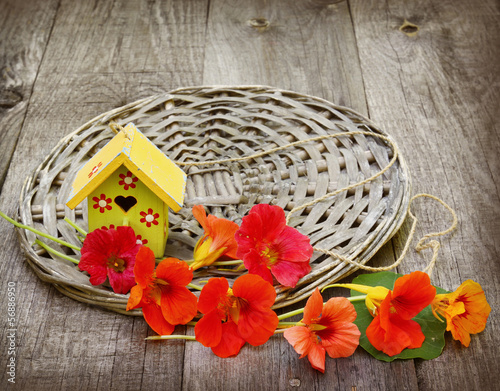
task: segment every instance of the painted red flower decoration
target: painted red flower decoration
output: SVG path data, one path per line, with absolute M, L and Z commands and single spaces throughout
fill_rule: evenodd
M 324 373 L 325 367 L 325 351 L 331 358 L 347 357 L 353 354 L 359 344 L 360 331 L 353 322 L 356 318 L 356 313 L 354 307 L 348 299 L 341 297 L 331 298 L 324 304 L 318 287 L 308 300 L 304 309 L 304 317 L 301 321 L 302 325 L 295 326 L 285 331 L 284 336 L 287 340 L 301 356 L 300 358 L 307 356 L 312 367 Z
M 136 240 L 137 244 L 145 245 L 149 242 L 148 241 L 147 239 L 143 239 L 142 236 L 143 235 L 137 235 Z
M 195 270 L 201 267 L 210 265 L 218 259 L 223 256 L 236 259 L 237 244 L 235 238 L 235 234 L 239 227 L 237 224 L 229 220 L 210 215 L 207 216 L 204 209 L 201 205 L 197 205 L 192 208 L 193 215 L 204 229 L 204 235 L 198 241 L 195 247 L 193 255 L 193 262 L 190 267 Z
M 308 237 L 302 234 L 294 228 L 287 226 L 284 210 L 278 206 L 274 206 L 266 204 L 258 204 L 251 209 L 248 215 L 244 217 L 240 228 L 236 233 L 235 238 L 238 244 L 237 256 L 243 260 L 245 266 L 250 273 L 259 275 L 272 284 L 274 276 L 279 283 L 285 286 L 295 287 L 298 280 L 308 274 L 311 270 L 309 263 L 313 250 Z
M 211 278 L 201 291 L 198 303 L 198 310 L 205 315 L 196 323 L 195 332 L 196 339 L 206 347 L 211 347 L 214 354 L 220 357 L 229 357 L 237 354 L 246 341 L 255 347 L 264 344 L 274 332 L 278 324 L 278 317 L 270 307 L 274 304 L 276 293 L 272 285 L 256 275 L 247 274 L 237 278 L 231 290 L 227 281 L 224 277 L 218 278 Z
M 155 269 L 155 255 L 148 247 L 141 247 L 138 253 L 134 270 L 136 286 L 132 287 L 126 310 L 142 307 L 144 317 L 149 326 L 160 335 L 170 335 L 177 324 L 185 324 L 193 319 L 197 312 L 197 297 L 185 287 L 193 279 L 193 274 L 186 262 L 173 258 L 168 258 L 161 261 Z
M 148 228 L 153 224 L 153 225 L 157 225 L 160 223 L 156 220 L 159 218 L 159 213 L 154 213 L 152 209 L 150 207 L 147 212 L 141 211 L 140 214 L 142 217 L 140 220 L 141 223 L 145 223 Z
M 101 194 L 99 199 L 97 196 L 92 198 L 95 203 L 93 206 L 94 209 L 99 209 L 99 213 L 103 213 L 107 210 L 111 210 L 112 208 L 111 204 L 112 202 L 111 198 L 106 198 L 105 194 Z
M 436 289 L 431 285 L 429 276 L 425 273 L 417 271 L 410 274 L 398 278 L 395 283 L 393 290 L 388 292 L 377 311 L 377 314 L 366 330 L 366 334 L 371 344 L 378 350 L 382 351 L 388 355 L 393 356 L 399 354 L 404 348 L 421 348 L 426 336 L 422 333 L 420 325 L 412 319 L 417 315 L 427 306 L 432 302 L 436 294 Z
M 141 247 L 136 241 L 135 233 L 131 227 L 124 226 L 120 226 L 115 229 L 97 229 L 88 234 L 85 239 L 81 251 L 81 259 L 78 265 L 81 271 L 87 271 L 90 275 L 90 282 L 94 285 L 99 285 L 103 283 L 109 278 L 109 282 L 114 292 L 123 294 L 128 293 L 131 288 L 135 285 L 134 273 L 133 272 L 137 253 Z
M 120 174 L 119 176 L 121 180 L 119 181 L 119 185 L 123 186 L 125 191 L 131 188 L 133 189 L 136 188 L 135 182 L 137 182 L 138 178 L 134 176 L 133 175 L 130 171 L 127 171 L 127 174 Z

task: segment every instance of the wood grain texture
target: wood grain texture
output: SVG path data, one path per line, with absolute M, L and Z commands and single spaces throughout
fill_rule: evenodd
M 468 277 L 482 284 L 493 310 L 485 331 L 473 337 L 469 349 L 448 338 L 443 355 L 431 361 L 414 360 L 389 363 L 379 362 L 360 349 L 348 359 L 327 359 L 325 375 L 313 370 L 281 336 L 259 347 L 245 346 L 236 358 L 220 359 L 198 343 L 143 341 L 153 333 L 142 319 L 115 314 L 78 303 L 38 280 L 26 263 L 12 226 L 0 220 L 0 288 L 3 298 L 7 282 L 17 282 L 17 375 L 12 390 L 182 390 L 438 390 L 445 389 L 496 390 L 500 378 L 496 368 L 498 335 L 500 217 L 499 182 L 499 103 L 500 45 L 498 33 L 500 11 L 496 0 L 478 2 L 417 0 L 413 2 L 395 1 L 270 1 L 226 2 L 219 0 L 155 1 L 71 1 L 17 2 L 0 0 L 0 37 L 2 77 L 0 81 L 0 146 L 2 153 L 0 175 L 7 174 L 0 199 L 0 209 L 13 216 L 22 181 L 43 159 L 60 138 L 98 114 L 147 96 L 182 86 L 209 84 L 263 84 L 315 95 L 367 114 L 396 140 L 412 172 L 414 191 L 436 194 L 457 210 L 461 224 L 453 235 L 440 239 L 442 246 L 432 282 L 451 290 Z M 416 236 L 447 227 L 450 217 L 431 201 L 418 200 L 413 208 L 421 222 Z M 400 253 L 408 230 L 408 225 L 372 259 L 371 265 L 388 265 Z M 411 252 L 398 272 L 422 270 L 431 254 Z M 6 301 L 1 304 L 0 367 L 6 368 Z M 0 390 L 7 387 L 7 371 L 0 371 Z M 347 293 L 341 289 L 325 292 L 325 298 Z M 179 327 L 175 332 L 193 334 L 192 327 Z M 11 158 L 2 151 L 16 151 Z M 412 23 L 401 30 L 406 20 Z
M 499 64 L 500 54 L 498 34 L 494 33 L 499 14 L 498 5 L 493 1 L 474 3 L 465 1 L 443 2 L 417 1 L 410 4 L 395 1 L 375 2 L 351 1 L 357 39 L 371 118 L 396 138 L 413 171 L 414 193 L 427 192 L 439 196 L 456 210 L 460 223 L 456 233 L 440 240 L 442 247 L 432 282 L 452 291 L 463 281 L 470 278 L 482 285 L 493 310 L 486 331 L 472 338 L 471 346 L 467 349 L 448 338 L 443 355 L 435 360 L 415 363 L 420 389 L 460 389 L 494 389 L 500 378 L 496 366 L 499 339 L 495 332 L 499 326 L 495 308 L 498 304 L 500 267 L 498 263 L 500 228 L 499 221 L 498 172 L 499 125 L 493 120 L 499 113 Z M 451 218 L 434 202 L 418 200 L 413 207 L 422 222 L 417 233 L 421 235 L 447 228 Z M 414 254 L 399 268 L 403 273 L 422 268 L 431 255 L 425 251 L 422 256 Z M 416 34 L 410 36 L 399 30 L 406 20 L 419 27 Z
M 187 84 L 201 84 L 204 30 L 207 6 L 205 2 L 84 2 L 60 1 L 51 36 L 38 71 L 27 113 L 7 177 L 0 208 L 12 216 L 23 178 L 39 164 L 61 137 L 102 112 L 140 98 Z M 161 344 L 147 343 L 143 340 L 150 332 L 143 319 L 111 314 L 85 305 L 75 306 L 75 302 L 62 296 L 55 288 L 36 281 L 15 244 L 17 240 L 11 226 L 1 221 L 2 247 L 0 262 L 3 290 L 9 280 L 18 283 L 17 307 L 19 311 L 17 335 L 17 383 L 12 389 L 29 389 L 37 386 L 40 390 L 59 389 L 91 390 L 96 389 L 163 389 L 166 381 L 173 390 L 181 387 L 183 343 L 173 344 L 166 349 Z M 31 9 L 11 8 L 21 19 L 28 19 Z M 6 370 L 0 376 L 2 387 L 7 383 Z M 2 367 L 6 367 L 7 354 L 2 354 L 0 360 Z M 7 331 L 2 327 L 2 353 Z M 168 378 L 158 378 L 161 373 L 168 374 Z M 7 308 L 2 305 L 2 316 Z
M 56 0 L 44 2 L 43 5 L 35 1 L 0 1 L 1 11 L 0 16 L 0 23 L 1 29 L 0 44 L 0 149 L 2 153 L 0 159 L 0 192 L 24 121 L 31 96 L 34 83 L 50 36 L 58 5 Z

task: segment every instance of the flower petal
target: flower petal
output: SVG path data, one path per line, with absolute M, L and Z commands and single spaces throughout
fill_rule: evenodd
M 208 229 L 208 225 L 206 212 L 202 205 L 195 205 L 192 209 L 192 213 L 195 218 L 205 231 L 209 230 Z
M 313 368 L 320 371 L 324 374 L 325 368 L 325 348 L 322 346 L 318 344 L 312 344 L 311 348 L 308 355 L 308 359 L 310 363 Z
M 155 262 L 155 257 L 153 251 L 147 247 L 143 246 L 139 250 L 137 254 L 135 263 L 134 267 L 134 271 L 135 279 L 137 284 L 144 288 L 152 281 L 152 277 L 156 265 Z
M 257 204 L 252 207 L 250 211 L 248 216 L 255 214 L 261 217 L 262 222 L 265 222 L 266 230 L 265 234 L 265 238 L 267 242 L 271 242 L 275 241 L 277 237 L 281 234 L 283 230 L 286 226 L 286 217 L 283 209 L 277 205 L 261 204 Z
M 276 292 L 272 285 L 259 276 L 254 274 L 246 274 L 237 278 L 233 285 L 232 291 L 235 296 L 243 298 L 252 304 L 252 306 L 259 307 L 270 307 L 274 304 L 276 296 Z
M 274 276 L 278 282 L 284 286 L 291 287 L 295 287 L 299 279 L 307 275 L 311 271 L 311 267 L 308 260 L 300 263 L 296 262 L 290 262 L 282 260 L 273 265 L 271 268 L 271 272 Z
M 287 340 L 293 347 L 297 353 L 301 355 L 300 358 L 304 357 L 308 354 L 312 347 L 313 343 L 311 331 L 307 327 L 301 326 L 295 326 L 285 330 L 284 336 Z
M 304 312 L 303 321 L 306 324 L 310 324 L 314 321 L 319 318 L 323 310 L 323 299 L 321 294 L 318 288 L 316 288 L 308 299 L 304 308 Z
M 318 331 L 317 334 L 322 340 L 322 344 L 331 358 L 348 357 L 353 354 L 359 344 L 359 339 L 361 334 L 358 328 L 354 323 L 348 322 L 336 322 L 334 328 L 328 334 Z
M 133 269 L 133 264 L 129 263 L 126 267 L 122 272 L 118 272 L 111 268 L 108 268 L 107 271 L 109 282 L 112 288 L 115 293 L 125 294 L 129 292 L 132 287 L 136 285 Z
M 157 333 L 161 335 L 170 335 L 174 331 L 175 327 L 166 321 L 163 316 L 160 306 L 155 303 L 146 303 L 142 308 L 143 314 L 146 321 L 151 328 Z
M 270 309 L 264 310 L 260 310 L 250 306 L 249 307 L 240 309 L 238 324 L 239 333 L 244 340 L 254 346 L 258 346 L 264 344 L 274 333 L 279 322 L 278 318 L 275 312 Z
M 156 268 L 156 277 L 167 282 L 168 284 L 181 286 L 185 286 L 191 282 L 193 277 L 193 273 L 190 269 L 186 262 L 179 260 L 175 258 L 168 258 L 161 261 Z
M 220 357 L 224 358 L 234 356 L 238 354 L 241 349 L 241 347 L 245 344 L 245 340 L 239 335 L 237 326 L 234 322 L 230 321 L 222 324 L 222 336 L 220 342 L 217 346 L 212 347 L 213 353 Z
M 328 300 L 323 307 L 321 319 L 318 323 L 322 325 L 327 326 L 333 323 L 340 322 L 352 322 L 356 319 L 357 315 L 354 306 L 347 298 L 341 297 L 335 297 Z
M 172 285 L 169 285 L 161 287 L 161 308 L 163 316 L 168 322 L 174 325 L 181 324 L 185 324 L 193 319 L 197 313 L 197 297 L 185 287 Z
M 225 298 L 229 289 L 229 285 L 227 281 L 223 276 L 219 278 L 210 278 L 207 284 L 203 286 L 203 288 L 200 294 L 198 301 L 198 309 L 201 313 L 206 314 L 215 309 L 216 309 L 221 299 Z
M 401 318 L 406 319 L 410 319 L 414 317 L 433 301 L 436 294 L 436 289 L 430 283 L 430 277 L 425 273 L 420 271 L 416 271 L 398 278 L 395 283 L 392 295 L 392 304 Z
M 218 315 L 216 310 L 212 310 L 204 315 L 195 325 L 195 332 L 196 340 L 206 347 L 213 347 L 218 345 L 222 337 L 222 323 L 220 318 Z
M 236 254 L 238 258 L 243 259 L 246 254 L 252 249 L 254 249 L 262 242 L 264 235 L 264 231 L 262 219 L 258 214 L 250 214 L 242 218 L 242 223 L 239 229 L 235 234 L 235 239 L 238 245 Z
M 418 323 L 412 320 L 403 319 L 397 313 L 391 314 L 390 310 L 392 297 L 390 292 L 382 303 L 380 307 L 379 314 L 375 317 L 366 330 L 366 335 L 371 344 L 378 350 L 382 351 L 388 355 L 393 356 L 399 354 L 404 348 L 416 348 L 421 346 L 425 338 Z
M 235 235 L 239 227 L 235 222 L 226 219 L 220 218 L 215 218 L 213 222 L 212 222 L 210 235 L 213 239 L 212 245 L 214 250 L 224 247 L 226 248 L 224 255 L 230 257 L 234 259 L 237 258 L 236 254 L 238 245 L 235 239 Z
M 261 277 L 270 284 L 273 285 L 273 278 L 271 272 L 263 262 L 262 264 L 261 258 L 255 249 L 251 249 L 243 258 L 244 266 L 248 269 L 249 273 L 257 275 Z
M 280 259 L 292 262 L 308 262 L 313 254 L 313 249 L 310 243 L 309 237 L 300 233 L 297 229 L 287 226 L 285 226 L 276 241 L 279 247 Z
M 129 310 L 134 309 L 140 306 L 143 295 L 143 289 L 141 286 L 137 285 L 133 287 L 132 287 L 129 298 L 127 304 L 126 310 L 128 311 Z

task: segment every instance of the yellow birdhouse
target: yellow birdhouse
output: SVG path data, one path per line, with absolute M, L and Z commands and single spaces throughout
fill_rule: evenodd
M 138 130 L 132 122 L 118 133 L 95 155 L 79 170 L 73 183 L 67 206 L 73 209 L 86 198 L 88 203 L 88 232 L 98 228 L 127 225 L 133 228 L 138 239 L 152 250 L 157 258 L 163 257 L 168 233 L 168 207 L 176 212 L 180 210 L 183 203 L 186 180 L 186 174 Z

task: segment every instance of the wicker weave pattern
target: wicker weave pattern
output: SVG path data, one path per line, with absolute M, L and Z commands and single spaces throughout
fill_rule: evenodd
M 19 212 L 21 221 L 77 245 L 82 245 L 74 229 L 62 219 L 66 216 L 86 228 L 86 207 L 84 203 L 74 211 L 64 206 L 75 172 L 114 135 L 108 126 L 111 120 L 124 125 L 131 121 L 171 159 L 180 163 L 211 161 L 246 156 L 320 135 L 357 131 L 385 134 L 367 119 L 349 109 L 337 106 L 318 98 L 267 87 L 253 86 L 249 87 L 202 87 L 181 89 L 135 102 L 96 117 L 60 141 L 46 159 L 26 182 L 22 191 Z M 192 217 L 191 206 L 202 203 L 212 214 L 241 223 L 241 219 L 256 203 L 271 203 L 283 207 L 286 211 L 333 191 L 369 178 L 388 164 L 393 152 L 385 142 L 375 137 L 358 134 L 306 143 L 245 161 L 182 167 L 188 175 L 185 207 L 178 214 L 170 213 L 170 232 L 165 255 L 191 260 L 196 240 L 202 235 L 202 229 Z M 397 162 L 383 175 L 369 183 L 344 192 L 290 215 L 289 224 L 310 237 L 313 246 L 331 250 L 364 264 L 397 231 L 405 217 L 409 199 L 409 173 L 400 155 Z M 77 300 L 125 313 L 127 296 L 113 293 L 109 288 L 91 286 L 87 276 L 71 263 L 49 254 L 33 243 L 35 236 L 31 233 L 19 229 L 21 243 L 31 265 L 42 280 L 53 283 L 58 290 Z M 276 286 L 278 295 L 275 307 L 283 307 L 307 297 L 313 290 L 343 278 L 355 270 L 354 266 L 315 253 L 311 261 L 312 271 L 293 290 Z M 242 273 L 229 270 L 221 271 L 211 268 L 196 271 L 194 282 L 221 275 L 231 280 Z M 72 250 L 60 248 L 51 243 L 52 247 L 78 257 Z M 127 314 L 141 315 L 141 311 L 132 311 Z

